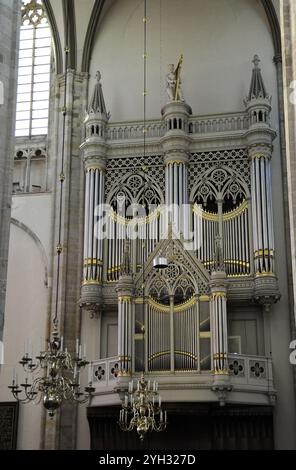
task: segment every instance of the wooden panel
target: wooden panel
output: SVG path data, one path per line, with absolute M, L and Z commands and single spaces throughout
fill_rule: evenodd
M 19 402 L 2 402 L 0 405 L 0 450 L 15 450 L 17 443 L 17 434 L 18 418 Z
M 257 323 L 255 319 L 240 320 L 236 320 L 232 319 L 234 320 L 230 320 L 230 327 L 229 336 L 241 336 L 241 354 L 258 355 L 257 330 Z
M 113 324 L 109 323 L 111 324 L 107 324 L 107 356 L 105 357 L 112 357 L 117 356 L 118 352 L 118 346 L 117 348 L 118 338 L 117 340 L 118 332 L 118 326 L 117 324 Z
M 274 449 L 273 438 L 273 420 L 271 407 L 249 406 L 228 406 L 223 409 L 217 406 L 194 403 L 166 403 L 164 407 L 168 412 L 168 427 L 164 432 L 156 433 L 148 433 L 142 446 L 136 432 L 122 432 L 117 424 L 120 407 L 112 407 L 88 408 L 88 417 L 90 428 L 92 450 L 134 450 L 138 449 L 169 450 L 270 450 Z

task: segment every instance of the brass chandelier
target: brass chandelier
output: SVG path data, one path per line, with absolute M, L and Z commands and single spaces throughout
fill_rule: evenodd
M 59 222 L 58 227 L 58 241 L 56 246 L 57 260 L 56 288 L 55 301 L 55 313 L 52 322 L 52 331 L 51 338 L 47 342 L 47 349 L 39 352 L 38 356 L 34 358 L 30 356 L 28 351 L 24 351 L 24 354 L 19 363 L 22 365 L 26 377 L 23 383 L 18 384 L 18 377 L 14 370 L 11 386 L 9 387 L 15 399 L 24 404 L 31 402 L 37 404 L 42 401 L 45 409 L 47 410 L 49 417 L 53 418 L 56 412 L 64 401 L 71 403 L 86 403 L 95 390 L 90 382 L 82 393 L 80 383 L 80 372 L 90 363 L 86 360 L 85 351 L 82 356 L 82 350 L 78 340 L 76 340 L 76 351 L 73 358 L 63 344 L 63 337 L 60 335 L 58 325 L 58 309 L 61 261 L 61 257 L 63 252 L 62 237 L 62 214 L 63 188 L 65 179 L 64 168 L 65 140 L 65 124 L 67 113 L 67 79 L 69 47 L 65 46 L 65 79 L 64 100 L 62 110 L 63 119 L 62 136 L 61 169 L 59 178 L 60 184 L 59 211 L 58 218 Z M 69 24 L 68 13 L 66 10 L 66 42 L 69 38 Z
M 152 389 L 150 388 L 151 384 L 150 380 L 147 381 L 142 373 L 140 380 L 137 381 L 137 386 L 135 390 L 133 389 L 134 385 L 133 380 L 129 384 L 129 388 L 128 392 L 125 396 L 124 402 L 120 411 L 119 424 L 120 428 L 124 431 L 129 431 L 136 430 L 139 436 L 140 440 L 144 440 L 145 435 L 150 431 L 160 432 L 165 430 L 167 425 L 167 412 L 161 410 L 161 398 L 158 392 L 158 384 L 154 380 Z
M 88 363 L 85 358 L 81 356 L 81 345 L 76 351 L 73 359 L 65 347 L 63 349 L 63 338 L 60 338 L 56 326 L 53 331 L 51 340 L 48 341 L 48 347 L 46 351 L 41 351 L 38 356 L 34 359 L 30 357 L 28 352 L 24 354 L 20 362 L 26 375 L 24 383 L 18 384 L 17 376 L 14 372 L 12 383 L 9 387 L 15 399 L 24 404 L 31 402 L 38 404 L 42 400 L 44 408 L 48 411 L 49 417 L 54 417 L 56 411 L 64 401 L 75 403 L 86 403 L 94 390 L 91 383 L 85 389 L 85 393 L 81 392 L 80 381 L 80 372 Z M 37 371 L 42 374 L 36 377 Z M 29 380 L 29 373 L 32 380 Z

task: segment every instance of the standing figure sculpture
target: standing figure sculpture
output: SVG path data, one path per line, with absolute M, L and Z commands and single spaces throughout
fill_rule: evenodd
M 214 271 L 223 271 L 225 270 L 224 263 L 223 255 L 222 238 L 220 235 L 216 235 L 215 240 L 214 260 L 214 266 L 213 264 Z
M 169 99 L 169 101 L 185 101 L 183 95 L 183 93 L 181 89 L 181 77 L 180 79 L 181 68 L 183 60 L 183 55 L 181 55 L 180 59 L 176 68 L 175 70 L 174 64 L 169 64 L 169 72 L 166 76 L 166 89 Z

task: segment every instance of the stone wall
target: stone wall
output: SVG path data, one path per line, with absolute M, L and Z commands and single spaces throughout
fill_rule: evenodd
M 296 309 L 295 305 L 296 293 L 296 261 L 295 257 L 296 253 L 296 162 L 295 158 L 296 148 L 296 58 L 296 5 L 294 0 L 281 0 L 281 24 L 283 55 L 283 73 L 284 89 L 285 111 L 285 126 L 286 142 L 287 164 L 288 194 L 291 244 L 291 256 L 293 279 L 294 303 L 294 317 L 296 321 Z
M 16 90 L 16 77 L 17 55 L 20 19 L 20 0 L 0 0 L 0 79 L 3 85 L 3 99 L 0 103 L 0 212 L 0 219 L 1 223 L 0 228 L 0 340 L 2 340 L 3 334 L 7 268 L 11 202 L 12 174 L 14 138 Z

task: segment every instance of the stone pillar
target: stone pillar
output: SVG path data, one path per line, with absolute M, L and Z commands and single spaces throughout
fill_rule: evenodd
M 55 172 L 53 178 L 54 183 L 53 200 L 53 253 L 55 252 L 60 216 L 62 221 L 62 241 L 63 249 L 61 257 L 61 270 L 59 278 L 59 292 L 58 305 L 60 332 L 64 339 L 64 344 L 68 351 L 74 353 L 76 338 L 80 337 L 81 324 L 79 303 L 83 238 L 83 203 L 84 199 L 83 186 L 83 169 L 79 147 L 81 143 L 83 130 L 81 123 L 81 115 L 85 111 L 87 104 L 88 74 L 77 73 L 73 70 L 68 69 L 66 74 L 67 82 L 65 132 L 63 138 L 63 114 L 65 86 L 65 74 L 56 77 L 56 106 L 50 124 L 49 132 L 51 136 L 50 144 L 52 151 L 52 167 Z M 48 450 L 59 449 L 70 450 L 76 447 L 76 426 L 77 406 L 70 404 L 64 404 L 55 420 L 49 420 L 45 417 L 45 429 L 42 447 Z M 53 256 L 53 260 L 51 268 L 53 288 L 49 306 L 52 318 L 55 311 L 57 276 L 57 257 Z M 59 210 L 61 158 L 63 142 L 64 144 L 64 173 L 62 215 Z
M 279 77 L 283 82 L 283 97 L 284 101 L 285 136 L 286 165 L 288 194 L 289 220 L 289 224 L 291 251 L 291 256 L 293 300 L 293 311 L 294 317 L 292 322 L 293 336 L 295 339 L 296 321 L 296 220 L 296 161 L 295 157 L 296 153 L 296 3 L 292 0 L 282 0 L 280 5 L 281 9 L 281 14 L 282 56 L 283 63 L 277 62 L 277 66 L 282 70 L 282 74 L 279 73 Z
M 10 226 L 12 184 L 14 141 L 16 97 L 17 62 L 18 54 L 21 8 L 21 4 L 20 0 L 0 0 L 0 120 L 1 124 L 0 129 L 0 212 L 1 216 L 0 233 L 0 365 L 2 357 L 2 341 L 3 335 L 7 271 L 8 259 L 8 249 Z
M 189 211 L 188 201 L 189 197 L 188 192 L 188 165 L 189 155 L 188 155 L 190 140 L 188 133 L 188 121 L 189 117 L 192 113 L 190 106 L 182 101 L 171 101 L 163 107 L 162 114 L 165 125 L 166 132 L 162 140 L 162 146 L 164 154 L 165 172 L 165 200 L 168 207 L 173 206 L 174 208 L 169 221 L 173 224 L 175 233 L 182 233 L 185 240 L 189 239 L 189 226 L 190 214 L 184 212 L 184 204 Z

